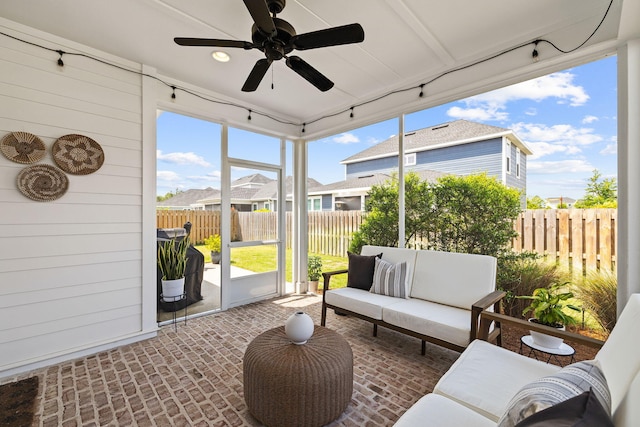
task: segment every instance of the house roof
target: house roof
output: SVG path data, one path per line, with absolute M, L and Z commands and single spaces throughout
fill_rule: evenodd
M 277 196 L 277 184 L 276 180 L 272 180 L 259 174 L 255 174 L 248 177 L 244 177 L 234 181 L 234 184 L 240 181 L 246 183 L 252 180 L 256 180 L 262 183 L 260 186 L 250 187 L 244 187 L 235 185 L 231 189 L 231 198 L 232 202 L 237 201 L 248 201 L 275 200 Z M 218 192 L 215 196 L 204 198 L 198 201 L 199 204 L 207 203 L 208 204 L 219 203 L 221 196 Z M 292 176 L 285 177 L 286 196 L 289 200 L 292 193 L 293 183 Z M 309 190 L 323 185 L 313 178 L 308 178 L 308 187 Z M 256 178 L 257 175 L 263 178 Z M 251 178 L 248 180 L 242 178 Z
M 387 174 L 376 173 L 374 174 L 366 175 L 359 177 L 336 182 L 311 189 L 308 190 L 309 195 L 317 195 L 331 193 L 335 193 L 347 190 L 355 190 L 359 189 L 366 190 L 375 185 L 380 185 L 391 178 L 391 176 Z M 414 171 L 423 181 L 433 182 L 438 178 L 448 174 L 440 172 L 429 170 Z
M 188 207 L 194 204 L 199 200 L 205 198 L 219 197 L 220 190 L 209 187 L 205 189 L 191 189 L 179 192 L 171 198 L 156 203 L 157 207 Z
M 453 121 L 406 133 L 404 140 L 405 153 L 424 151 L 444 146 L 465 144 L 491 138 L 505 136 L 518 146 L 526 154 L 532 154 L 531 150 L 509 129 L 465 120 Z M 367 149 L 353 155 L 340 162 L 344 165 L 370 159 L 386 157 L 398 154 L 398 136 L 396 135 Z
M 235 180 L 231 184 L 231 188 L 243 186 L 249 186 L 257 184 L 259 185 L 263 185 L 273 181 L 273 180 L 259 173 L 254 174 L 250 175 L 239 178 Z

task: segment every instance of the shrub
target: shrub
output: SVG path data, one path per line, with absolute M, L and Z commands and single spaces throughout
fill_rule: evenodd
M 221 238 L 219 234 L 215 234 L 217 235 L 211 235 L 207 238 L 204 239 L 205 246 L 211 251 L 216 252 L 220 252 L 221 250 Z
M 615 273 L 607 270 L 589 272 L 583 279 L 579 286 L 574 286 L 573 290 L 577 299 L 581 300 L 585 307 L 608 335 L 613 328 L 617 319 L 617 277 Z
M 540 255 L 534 252 L 528 252 L 516 253 L 512 251 L 500 253 L 498 257 L 497 282 L 497 288 L 506 292 L 506 296 L 503 300 L 503 306 L 505 314 L 520 318 L 527 302 L 515 297 L 519 296 L 532 295 L 536 288 L 547 288 L 558 282 L 562 282 L 566 274 L 559 269 L 555 264 L 547 263 L 540 260 Z
M 318 281 L 322 273 L 322 267 L 323 265 L 321 257 L 316 255 L 312 255 L 308 257 L 308 279 L 311 281 Z

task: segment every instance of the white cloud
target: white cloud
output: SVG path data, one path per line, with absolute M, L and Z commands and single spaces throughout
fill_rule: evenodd
M 161 150 L 157 150 L 157 160 L 169 163 L 183 165 L 195 165 L 205 167 L 212 166 L 203 157 L 196 154 L 192 152 L 176 152 L 164 154 Z
M 508 119 L 508 113 L 506 107 L 508 103 L 523 100 L 530 100 L 538 102 L 551 98 L 556 98 L 559 103 L 568 103 L 572 106 L 582 106 L 588 101 L 589 97 L 583 87 L 573 84 L 574 74 L 567 72 L 559 72 L 489 92 L 465 99 L 459 102 L 466 104 L 466 108 L 456 106 L 449 109 L 447 113 L 450 117 L 474 120 L 486 120 L 503 121 Z M 535 109 L 530 109 L 524 114 L 533 115 L 538 114 Z
M 536 116 L 538 113 L 536 108 L 528 108 L 525 112 L 526 115 L 531 116 Z
M 582 122 L 584 124 L 589 124 L 599 120 L 599 118 L 595 116 L 591 115 L 590 115 L 583 117 Z
M 602 150 L 600 152 L 601 155 L 616 155 L 617 153 L 617 143 L 610 143 Z
M 367 142 L 368 145 L 375 145 L 382 141 L 379 139 L 375 137 L 371 136 L 369 137 L 368 137 L 366 142 Z
M 577 128 L 571 125 L 565 124 L 561 124 L 549 126 L 543 124 L 525 123 L 520 122 L 512 125 L 511 128 L 516 134 L 532 148 L 533 154 L 530 159 L 539 158 L 546 155 L 556 153 L 575 154 L 582 151 L 582 147 L 602 141 L 603 137 L 594 133 L 594 129 L 590 128 Z
M 594 168 L 587 160 L 562 160 L 560 161 L 531 161 L 527 163 L 527 171 L 531 174 L 556 174 L 568 173 L 591 172 Z
M 355 135 L 351 133 L 344 133 L 339 136 L 333 138 L 333 141 L 341 144 L 347 144 L 356 143 L 360 142 L 360 139 Z
M 173 182 L 180 181 L 181 179 L 180 175 L 173 171 L 157 171 L 156 176 L 157 174 L 157 180 L 160 181 L 169 182 Z
M 490 106 L 470 108 L 462 108 L 457 106 L 453 106 L 447 111 L 447 115 L 454 118 L 475 121 L 502 121 L 508 119 L 508 113 L 505 111 L 500 111 L 496 108 Z

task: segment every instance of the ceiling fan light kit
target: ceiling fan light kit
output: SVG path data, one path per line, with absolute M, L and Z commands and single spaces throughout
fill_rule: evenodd
M 241 90 L 247 92 L 255 91 L 273 62 L 284 58 L 287 66 L 321 91 L 327 91 L 333 87 L 333 82 L 301 58 L 294 55 L 288 55 L 294 50 L 306 50 L 362 42 L 364 38 L 364 31 L 361 25 L 357 23 L 310 32 L 297 35 L 293 26 L 286 21 L 275 16 L 285 8 L 286 0 L 243 0 L 254 22 L 251 31 L 251 42 L 236 40 L 210 39 L 179 37 L 173 38 L 177 44 L 183 46 L 201 46 L 231 48 L 241 48 L 246 50 L 257 49 L 265 53 L 265 58 L 258 60 L 251 71 Z

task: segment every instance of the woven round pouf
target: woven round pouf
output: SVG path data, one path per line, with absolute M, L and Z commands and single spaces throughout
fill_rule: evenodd
M 339 417 L 345 410 L 351 398 L 353 387 L 353 357 L 351 348 L 345 339 L 334 331 L 317 325 L 312 336 L 303 346 L 294 344 L 288 339 L 282 326 L 265 332 L 254 339 L 247 347 L 243 362 L 244 396 L 250 413 L 268 427 L 287 426 L 311 427 L 324 425 Z

